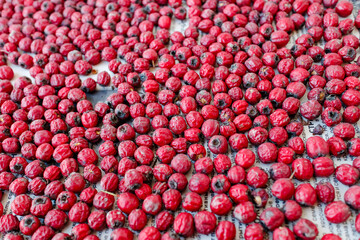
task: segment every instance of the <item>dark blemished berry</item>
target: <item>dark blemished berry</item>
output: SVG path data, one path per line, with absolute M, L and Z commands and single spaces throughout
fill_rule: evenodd
M 251 192 L 251 196 L 255 205 L 257 208 L 261 208 L 265 207 L 268 201 L 269 197 L 269 195 L 265 189 L 255 189 L 255 190 Z
M 331 183 L 327 183 L 318 183 L 315 189 L 318 200 L 324 203 L 329 203 L 333 201 L 335 197 L 335 190 Z

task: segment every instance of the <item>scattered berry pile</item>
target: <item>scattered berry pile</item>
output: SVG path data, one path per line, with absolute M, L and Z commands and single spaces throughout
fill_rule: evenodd
M 360 59 L 356 59 L 360 39 L 351 33 L 355 27 L 360 28 L 360 14 L 354 21 L 349 18 L 353 11 L 353 4 L 346 0 L 187 0 L 186 5 L 180 0 L 82 0 L 0 0 L 0 151 L 0 189 L 16 196 L 7 209 L 0 204 L 0 231 L 6 240 L 23 240 L 25 235 L 32 236 L 32 240 L 98 240 L 97 232 L 110 227 L 112 240 L 167 240 L 175 240 L 200 234 L 214 234 L 221 240 L 243 239 L 248 240 L 272 239 L 277 240 L 342 240 L 339 236 L 331 233 L 320 237 L 317 225 L 302 216 L 302 208 L 314 206 L 319 202 L 326 204 L 324 214 L 329 222 L 336 224 L 343 223 L 360 208 L 360 186 L 356 186 L 360 175 L 360 138 L 356 138 L 354 125 L 360 120 Z M 114 86 L 117 91 L 94 105 L 87 98 L 98 86 Z M 334 174 L 341 184 L 349 186 L 345 194 L 335 199 L 335 189 L 327 179 Z M 306 122 L 321 119 L 322 123 L 314 127 L 312 136 L 305 141 L 300 137 Z M 105 71 L 98 73 L 96 79 L 79 77 L 95 73 L 93 66 L 103 61 L 108 62 L 109 73 Z M 173 16 L 189 24 L 183 33 L 170 31 Z M 241 235 L 231 221 L 217 221 L 217 217 L 229 215 L 247 227 Z M 32 78 L 20 77 L 14 79 L 13 64 L 28 70 Z M 284 201 L 284 208 L 271 207 L 267 203 L 271 197 Z M 334 161 L 345 154 L 355 157 L 352 165 Z M 308 32 L 296 38 L 295 44 L 289 46 L 290 37 L 302 28 Z M 331 127 L 333 136 L 328 139 L 321 138 L 325 125 Z M 204 206 L 202 194 L 213 193 L 208 209 Z M 70 223 L 75 223 L 70 235 L 61 231 Z M 314 186 L 308 182 L 314 177 L 325 179 Z M 269 165 L 269 171 L 259 167 L 256 160 Z M 353 224 L 360 233 L 360 214 Z M 154 218 L 153 226 L 147 223 Z

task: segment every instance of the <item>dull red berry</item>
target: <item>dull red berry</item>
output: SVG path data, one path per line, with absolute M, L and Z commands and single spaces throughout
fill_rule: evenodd
M 340 223 L 344 222 L 349 218 L 351 214 L 349 206 L 347 206 L 344 202 L 340 201 L 335 201 L 326 206 L 325 210 L 324 211 L 326 217 L 329 222 L 334 223 Z

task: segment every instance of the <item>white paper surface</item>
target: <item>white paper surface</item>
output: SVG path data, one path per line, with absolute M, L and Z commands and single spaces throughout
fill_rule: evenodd
M 311 220 L 317 225 L 319 231 L 318 240 L 326 233 L 335 233 L 344 239 L 351 240 L 360 239 L 360 234 L 355 231 L 354 223 L 357 211 L 352 210 L 352 215 L 344 224 L 332 224 L 327 221 L 323 213 L 326 205 L 318 202 L 315 207 L 303 207 L 303 212 L 302 217 Z M 349 188 L 337 181 L 334 175 L 329 178 L 312 178 L 310 182 L 314 188 L 318 182 L 331 182 L 336 190 L 335 199 L 343 201 L 344 192 Z M 325 130 L 322 136 L 327 139 L 333 136 L 332 129 L 323 124 L 321 121 L 311 121 L 308 125 L 304 126 L 304 131 L 301 136 L 305 143 L 306 139 L 312 135 L 312 130 L 317 124 L 321 124 Z M 98 91 L 94 94 L 89 94 L 88 99 L 92 101 L 94 106 L 99 100 L 104 102 L 109 95 L 116 91 L 109 87 L 98 87 Z M 236 239 L 242 239 L 246 226 L 245 224 L 240 224 L 230 213 L 228 216 L 218 217 L 218 221 L 225 220 L 231 221 L 235 223 L 237 231 Z M 11 213 L 10 204 L 15 197 L 15 195 L 6 191 L 3 196 L 2 201 L 4 207 L 4 214 Z M 270 180 L 267 188 L 270 198 L 266 207 L 274 206 L 280 208 L 283 206 L 284 202 L 275 198 L 271 194 L 270 187 L 274 180 Z M 187 21 L 181 21 L 173 19 L 171 32 L 176 31 L 184 32 L 187 27 Z M 352 156 L 338 158 L 331 156 L 336 167 L 344 163 L 352 164 Z M 15 73 L 15 79 L 21 76 L 30 76 L 28 71 L 17 66 L 11 65 Z M 210 202 L 215 193 L 209 193 L 206 195 L 202 195 L 203 199 L 203 209 L 210 210 Z M 197 234 L 192 238 L 187 239 L 202 239 L 200 240 L 216 239 L 215 233 L 208 235 L 201 235 Z M 109 229 L 96 233 L 102 240 L 109 239 L 112 230 Z M 107 63 L 103 62 L 93 67 L 97 72 L 108 71 Z M 286 47 L 291 47 L 295 39 L 299 37 L 303 32 L 291 33 L 291 41 Z M 352 18 L 354 19 L 360 6 L 360 1 L 354 0 L 354 9 Z M 255 165 L 268 170 L 271 164 L 261 164 L 257 158 Z M 72 226 L 77 225 L 73 223 L 68 223 L 67 227 L 62 231 L 70 234 Z M 208 156 L 214 159 L 214 154 L 211 153 L 205 141 L 204 146 L 206 146 Z M 356 137 L 360 137 L 360 128 L 356 124 Z M 236 153 L 229 151 L 230 157 L 233 163 Z M 154 219 L 149 216 L 149 220 L 148 224 L 155 226 Z M 96 75 L 81 76 L 81 80 L 90 77 L 96 79 Z M 304 183 L 294 179 L 295 186 Z M 193 167 L 188 176 L 188 180 L 194 172 Z M 359 32 L 355 29 L 353 33 L 359 37 Z M 292 229 L 294 223 L 290 223 L 286 225 Z M 256 151 L 255 147 L 249 146 L 256 155 Z M 306 101 L 306 93 L 302 99 L 302 103 Z M 96 151 L 101 142 L 94 147 Z M 259 215 L 263 209 L 257 209 Z M 100 191 L 99 183 L 96 187 Z M 324 42 L 317 44 L 323 46 Z M 181 194 L 184 196 L 187 190 Z M 271 239 L 271 233 L 269 233 L 269 239 Z M 306 157 L 306 153 L 305 155 L 297 157 Z M 184 211 L 180 208 L 178 212 Z M 115 203 L 113 208 L 117 208 Z M 136 236 L 139 232 L 134 232 Z M 99 162 L 102 160 L 99 156 Z M 128 226 L 126 221 L 125 227 Z M 114 75 L 110 72 L 111 76 Z

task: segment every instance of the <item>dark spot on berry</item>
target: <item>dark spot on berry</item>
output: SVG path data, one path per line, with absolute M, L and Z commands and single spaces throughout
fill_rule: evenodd
M 313 38 L 308 38 L 307 41 L 309 45 L 313 45 L 314 43 L 314 42 Z
M 314 58 L 314 61 L 317 62 L 321 61 L 322 57 L 322 55 L 321 54 L 317 54 Z
M 324 131 L 324 130 L 322 126 L 318 124 L 317 127 L 316 125 L 313 131 L 313 135 L 321 135 Z
M 114 228 L 119 228 L 123 226 L 124 224 L 124 222 L 116 220 L 115 220 L 114 224 Z
M 281 103 L 280 103 L 275 100 L 271 100 L 271 102 L 275 108 L 279 108 L 281 105 Z
M 135 75 L 136 76 L 133 76 L 131 80 L 134 85 L 135 83 L 135 85 L 140 83 L 140 79 L 139 76 Z
M 7 128 L 2 131 L 4 135 L 9 136 L 10 136 L 10 130 Z
M 358 77 L 360 76 L 360 73 L 357 71 L 352 71 L 350 74 L 351 76 Z
M 220 99 L 219 101 L 218 99 L 218 106 L 223 107 L 226 105 L 226 101 L 224 99 Z
M 266 35 L 270 35 L 272 31 L 273 30 L 269 27 L 265 29 L 265 33 Z
M 107 4 L 106 9 L 107 12 L 109 13 L 114 10 L 115 10 L 115 8 L 113 4 Z
M 214 185 L 214 190 L 217 191 L 221 191 L 222 190 L 224 186 L 224 182 L 222 180 L 218 180 L 214 183 L 213 187 Z
M 355 50 L 353 48 L 349 48 L 347 52 L 346 56 L 350 58 L 353 58 L 356 54 Z
M 119 118 L 115 115 L 111 115 L 110 120 L 111 123 L 116 126 L 120 124 L 120 122 Z
M 49 49 L 50 52 L 55 53 L 57 52 L 57 48 L 54 46 L 50 46 Z
M 221 20 L 215 20 L 215 24 L 216 26 L 221 27 L 223 23 Z
M 67 203 L 68 201 L 68 196 L 65 194 L 63 195 L 59 198 L 61 203 Z
M 217 147 L 221 144 L 220 140 L 216 138 L 214 138 L 210 143 L 212 146 Z
M 231 48 L 233 51 L 238 51 L 239 50 L 239 46 L 238 46 L 234 44 L 233 45 L 232 43 Z
M 192 58 L 190 61 L 190 65 L 195 67 L 196 66 L 198 62 L 196 58 Z
M 324 49 L 325 53 L 331 53 L 331 49 L 327 48 Z
M 290 50 L 292 55 L 294 55 L 298 50 L 298 46 L 297 45 L 293 45 Z
M 34 203 L 36 204 L 34 205 L 44 204 L 46 201 L 46 199 L 42 197 L 40 197 L 36 199 Z
M 14 170 L 17 172 L 21 171 L 23 168 L 24 167 L 20 164 L 18 163 L 14 165 Z
M 280 59 L 278 55 L 275 55 L 274 58 L 276 64 L 279 63 Z
M 24 225 L 28 227 L 31 227 L 34 222 L 33 218 L 29 218 L 31 217 L 27 218 L 24 222 Z
M 19 65 L 23 68 L 27 68 L 27 65 L 24 63 L 20 63 Z
M 246 114 L 251 118 L 255 118 L 258 114 L 256 109 L 254 108 L 256 107 L 251 106 L 251 107 L 247 109 Z
M 177 55 L 177 58 L 182 61 L 186 59 L 185 58 L 184 54 L 180 53 Z
M 337 112 L 329 111 L 328 115 L 330 119 L 335 120 L 337 120 L 339 118 L 339 114 Z
M 270 114 L 271 110 L 268 106 L 265 106 L 262 111 L 264 112 L 262 113 L 266 115 Z
M 116 27 L 116 25 L 114 23 L 110 22 L 109 24 L 109 28 L 114 31 L 115 31 Z

